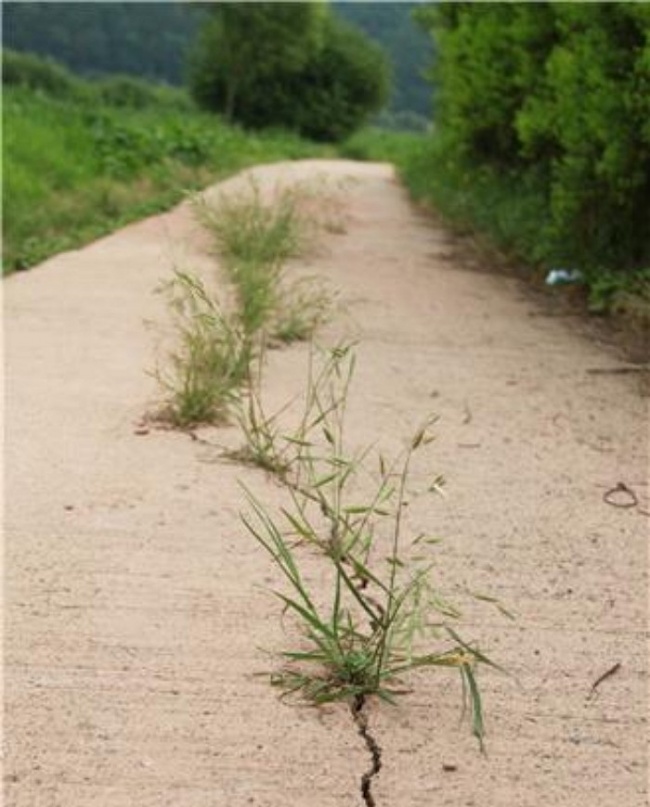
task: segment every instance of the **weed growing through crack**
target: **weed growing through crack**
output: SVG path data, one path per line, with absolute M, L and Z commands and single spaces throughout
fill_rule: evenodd
M 289 587 L 276 593 L 285 611 L 291 613 L 304 628 L 304 647 L 281 653 L 287 665 L 271 679 L 287 693 L 297 693 L 316 703 L 346 699 L 358 712 L 370 694 L 392 703 L 403 690 L 403 676 L 417 668 L 449 667 L 459 672 L 471 711 L 473 732 L 481 742 L 484 734 L 480 693 L 475 674 L 479 664 L 492 664 L 478 649 L 461 638 L 453 625 L 461 614 L 441 597 L 432 581 L 433 563 L 429 551 L 434 540 L 424 535 L 407 537 L 407 513 L 414 496 L 410 494 L 412 458 L 431 441 L 430 420 L 419 429 L 401 456 L 390 463 L 380 456 L 373 486 L 364 498 L 360 479 L 367 476 L 368 450 L 349 457 L 344 442 L 345 409 L 354 363 L 354 355 L 347 347 L 332 350 L 322 371 L 310 380 L 306 412 L 297 436 L 289 439 L 297 448 L 283 475 L 292 503 L 274 516 L 247 490 L 251 514 L 241 516 L 248 531 L 270 555 Z M 317 550 L 325 561 L 329 576 L 329 601 L 325 606 L 307 582 L 301 567 L 300 544 Z M 439 493 L 442 480 L 434 477 L 420 494 Z M 436 650 L 423 650 L 425 642 L 436 642 Z
M 311 338 L 315 330 L 327 317 L 331 301 L 329 295 L 311 279 L 287 280 L 285 270 L 286 261 L 304 254 L 314 239 L 315 222 L 302 211 L 302 203 L 311 196 L 309 190 L 300 186 L 288 188 L 277 187 L 268 197 L 264 197 L 258 185 L 252 181 L 249 187 L 238 193 L 222 194 L 214 205 L 197 196 L 194 203 L 198 218 L 211 233 L 229 278 L 235 287 L 241 326 L 250 339 L 262 333 L 273 340 L 286 343 Z
M 312 343 L 309 363 L 308 382 L 297 423 L 288 429 L 282 423 L 283 417 L 295 402 L 291 402 L 269 415 L 264 405 L 262 393 L 263 354 L 258 357 L 256 374 L 251 374 L 246 392 L 238 402 L 237 417 L 244 439 L 243 447 L 228 453 L 228 458 L 256 466 L 277 476 L 280 481 L 296 489 L 302 482 L 302 463 L 311 435 L 323 416 L 323 399 L 332 389 L 333 375 L 340 373 L 340 362 L 337 357 L 325 362 L 316 370 L 314 359 L 317 350 Z M 338 399 L 335 406 L 342 406 L 344 402 Z
M 253 183 L 250 190 L 233 196 L 223 196 L 215 208 L 197 197 L 194 201 L 200 219 L 211 230 L 236 293 L 236 305 L 233 313 L 226 313 L 217 300 L 209 295 L 203 283 L 191 273 L 176 271 L 172 281 L 165 285 L 179 338 L 179 347 L 169 357 L 169 369 L 155 372 L 159 382 L 167 392 L 168 399 L 158 418 L 181 428 L 198 423 L 212 423 L 225 420 L 243 384 L 249 380 L 253 359 L 262 363 L 264 344 L 310 339 L 316 329 L 328 317 L 330 298 L 323 286 L 310 278 L 289 282 L 283 278 L 284 261 L 300 253 L 307 242 L 307 225 L 298 208 L 301 189 L 279 189 L 269 201 L 264 201 L 257 186 Z M 252 404 L 240 419 L 256 462 L 263 465 L 268 451 L 263 439 L 271 425 L 257 418 Z
M 178 346 L 170 355 L 165 370 L 157 369 L 155 376 L 167 393 L 167 402 L 156 418 L 181 428 L 201 423 L 216 423 L 225 421 L 238 395 L 238 390 L 247 378 L 250 359 L 250 345 L 238 324 L 227 315 L 198 278 L 190 273 L 175 271 L 173 279 L 160 289 L 168 295 L 170 308 L 174 316 L 174 325 L 178 338 Z
M 279 419 L 283 411 L 268 415 L 265 410 L 261 398 L 260 384 L 263 362 L 263 357 L 259 358 L 256 377 L 249 377 L 249 384 L 246 394 L 239 399 L 236 416 L 244 438 L 244 445 L 238 449 L 229 451 L 226 455 L 229 459 L 258 467 L 284 481 L 291 467 L 293 458 L 293 444 L 281 434 Z
M 197 201 L 196 208 L 200 219 L 213 235 L 216 248 L 228 268 L 241 264 L 258 264 L 273 265 L 280 264 L 303 253 L 308 244 L 306 220 L 300 214 L 299 203 L 301 196 L 300 188 L 277 188 L 268 199 L 264 198 L 258 184 L 251 180 L 249 187 L 238 193 L 221 194 L 216 204 L 211 205 L 204 201 Z

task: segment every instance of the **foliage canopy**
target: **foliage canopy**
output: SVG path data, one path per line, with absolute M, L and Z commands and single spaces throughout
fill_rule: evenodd
M 190 86 L 195 99 L 203 108 L 223 114 L 229 119 L 251 128 L 284 127 L 316 140 L 337 141 L 351 133 L 384 104 L 388 93 L 388 70 L 383 52 L 359 31 L 339 20 L 322 4 L 257 3 L 253 4 L 221 4 L 214 8 L 211 18 L 202 30 L 190 65 Z
M 589 3 L 489 4 L 458 3 L 428 7 L 418 13 L 436 40 L 438 56 L 434 77 L 438 85 L 436 141 L 449 160 L 483 170 L 511 174 L 519 181 L 542 187 L 549 213 L 547 227 L 538 235 L 550 245 L 555 260 L 573 262 L 587 271 L 604 267 L 637 268 L 650 259 L 650 232 L 648 225 L 650 191 L 650 7 L 638 4 Z

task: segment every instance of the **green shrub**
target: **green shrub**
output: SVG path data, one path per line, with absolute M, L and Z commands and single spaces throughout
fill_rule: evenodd
M 2 82 L 5 87 L 20 87 L 38 90 L 50 95 L 62 97 L 75 95 L 79 90 L 82 82 L 75 78 L 66 68 L 54 61 L 29 53 L 25 53 L 3 49 L 2 60 Z
M 426 142 L 421 134 L 417 135 L 409 132 L 395 132 L 373 127 L 362 129 L 354 134 L 340 145 L 339 152 L 342 156 L 357 160 L 378 161 L 389 161 L 400 167 Z
M 436 126 L 429 148 L 421 149 L 404 163 L 406 179 L 419 195 L 429 198 L 449 216 L 488 234 L 529 262 L 574 267 L 583 271 L 590 287 L 600 275 L 627 274 L 631 285 L 641 268 L 650 262 L 650 229 L 648 225 L 650 189 L 650 7 L 636 4 L 490 4 L 442 4 L 418 12 L 437 42 L 436 89 Z
M 556 240 L 566 245 L 566 259 L 587 267 L 593 266 L 633 268 L 650 258 L 650 233 L 648 229 L 648 206 L 650 202 L 650 133 L 646 127 L 650 109 L 650 16 L 648 8 L 638 10 L 615 4 L 579 6 L 561 4 L 553 10 L 559 40 L 547 56 L 542 82 L 536 91 L 528 95 L 515 118 L 522 154 L 531 164 L 545 163 L 551 179 L 550 202 Z

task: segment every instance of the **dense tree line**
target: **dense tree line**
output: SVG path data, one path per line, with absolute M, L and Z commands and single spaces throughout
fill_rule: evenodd
M 52 57 L 76 72 L 87 75 L 124 73 L 177 85 L 185 82 L 187 56 L 207 15 L 207 4 L 180 2 L 109 2 L 87 3 L 65 2 L 4 2 L 3 7 L 3 36 L 5 47 Z M 332 7 L 337 15 L 361 29 L 385 49 L 393 63 L 394 91 L 389 102 L 391 111 L 409 111 L 427 115 L 430 108 L 430 91 L 421 74 L 429 58 L 431 48 L 428 38 L 411 20 L 412 3 L 389 2 L 385 3 L 333 3 Z
M 437 88 L 437 139 L 448 158 L 500 174 L 513 173 L 524 183 L 535 184 L 545 196 L 549 224 L 538 236 L 548 253 L 586 268 L 639 268 L 650 259 L 650 6 L 642 4 L 589 3 L 585 4 L 545 3 L 485 4 L 442 4 L 419 11 L 436 42 L 438 55 L 434 78 Z

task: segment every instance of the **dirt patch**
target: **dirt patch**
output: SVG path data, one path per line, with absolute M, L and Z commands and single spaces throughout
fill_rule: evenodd
M 6 281 L 5 688 L 4 737 L 5 803 L 13 807 L 313 805 L 363 804 L 360 784 L 370 768 L 368 751 L 345 704 L 316 711 L 282 704 L 260 674 L 275 664 L 259 648 L 281 649 L 285 630 L 264 587 L 278 584 L 268 560 L 241 527 L 239 479 L 269 505 L 282 503 L 284 492 L 258 471 L 221 462 L 216 449 L 187 435 L 139 427 L 159 396 L 151 376 L 158 336 L 146 323 L 165 321 L 164 302 L 153 290 L 179 264 L 217 282 L 212 258 L 186 204 Z M 627 366 L 609 347 L 586 339 L 567 318 L 546 317 L 516 279 L 464 270 L 447 257 L 451 235 L 415 213 L 387 165 L 307 161 L 254 169 L 261 185 L 323 177 L 344 182 L 338 219 L 319 251 L 294 271 L 316 273 L 340 291 L 341 312 L 322 333 L 322 342 L 357 339 L 358 370 L 350 401 L 348 431 L 361 446 L 375 441 L 387 452 L 397 450 L 427 413 L 441 415 L 432 463 L 448 480 L 447 497 L 420 515 L 422 528 L 443 538 L 438 555 L 440 582 L 498 595 L 518 617 L 514 622 L 481 607 L 467 610 L 465 632 L 511 673 L 483 672 L 489 755 L 481 756 L 466 726 L 458 727 L 459 683 L 450 673 L 413 675 L 399 709 L 368 700 L 362 710 L 381 753 L 381 771 L 372 771 L 372 797 L 378 806 L 486 804 L 495 807 L 647 804 L 647 412 L 635 375 L 608 371 Z M 266 378 L 269 406 L 284 403 L 304 385 L 309 350 L 302 345 L 271 354 Z M 620 484 L 635 493 L 636 507 L 614 507 L 605 495 Z M 237 439 L 235 433 L 205 430 L 200 437 L 216 443 Z M 317 588 L 320 576 L 316 563 L 308 575 Z

